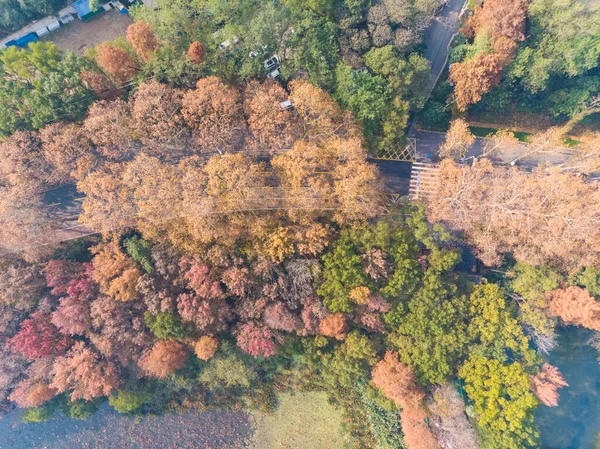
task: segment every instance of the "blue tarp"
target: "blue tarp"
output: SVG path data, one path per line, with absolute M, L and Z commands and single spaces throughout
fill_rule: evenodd
M 15 45 L 19 46 L 19 47 L 23 48 L 27 47 L 28 44 L 38 41 L 39 39 L 36 33 L 32 32 L 31 32 L 15 40 Z

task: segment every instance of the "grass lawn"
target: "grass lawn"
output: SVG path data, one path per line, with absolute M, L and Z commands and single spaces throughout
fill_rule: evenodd
M 341 432 L 342 420 L 340 413 L 328 403 L 325 393 L 310 392 L 312 393 L 281 394 L 279 408 L 272 414 L 253 413 L 257 424 L 252 449 L 340 449 L 345 447 L 344 440 Z

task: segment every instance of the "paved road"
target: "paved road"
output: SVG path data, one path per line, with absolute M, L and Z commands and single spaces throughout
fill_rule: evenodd
M 459 30 L 461 23 L 459 16 L 468 0 L 449 0 L 447 4 L 433 20 L 431 24 L 425 32 L 425 43 L 426 45 L 425 56 L 430 62 L 434 81 L 437 81 L 447 62 L 447 50 L 452 38 Z

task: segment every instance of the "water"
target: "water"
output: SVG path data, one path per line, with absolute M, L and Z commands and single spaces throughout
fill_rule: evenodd
M 15 411 L 0 420 L 0 449 L 240 449 L 248 447 L 253 433 L 253 428 L 250 416 L 244 412 L 232 411 L 191 412 L 138 419 L 117 414 L 106 402 L 99 411 L 86 421 L 73 420 L 58 413 L 48 422 L 25 424 L 21 423 L 21 412 Z
M 542 431 L 542 449 L 596 449 L 594 435 L 600 432 L 600 364 L 597 360 L 598 352 L 586 343 L 593 333 L 584 329 L 572 327 L 559 330 L 558 339 L 559 346 L 546 358 L 548 363 L 558 367 L 562 373 L 569 386 L 562 389 L 559 405 L 553 408 L 544 406 L 540 406 L 536 415 L 536 420 Z

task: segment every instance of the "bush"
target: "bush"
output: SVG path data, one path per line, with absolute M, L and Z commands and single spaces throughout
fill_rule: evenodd
M 145 390 L 131 391 L 120 390 L 117 394 L 109 397 L 109 404 L 119 413 L 130 413 L 138 409 L 143 405 L 150 402 L 153 397 L 151 393 Z
M 105 398 L 99 398 L 91 401 L 79 400 L 68 404 L 68 413 L 71 418 L 81 420 L 86 420 L 90 418 L 100 407 Z

